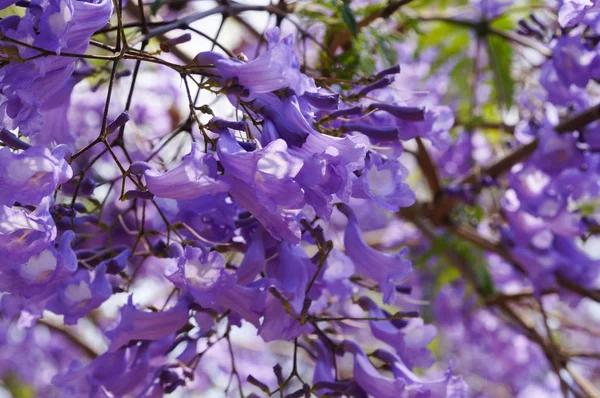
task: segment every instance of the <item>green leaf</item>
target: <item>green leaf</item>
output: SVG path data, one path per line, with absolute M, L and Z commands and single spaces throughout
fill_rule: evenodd
M 599 200 L 592 200 L 590 201 L 582 202 L 577 206 L 577 210 L 584 216 L 591 216 L 595 214 L 596 214 L 596 210 L 600 202 Z
M 514 90 L 515 82 L 511 74 L 512 54 L 513 50 L 510 44 L 505 40 L 496 36 L 490 35 L 485 38 L 489 61 L 493 76 L 495 92 L 497 98 L 501 106 L 503 106 L 507 109 L 511 107 L 513 102 Z
M 341 15 L 342 19 L 350 31 L 355 39 L 358 35 L 358 26 L 354 12 L 348 3 L 344 3 L 341 10 Z
M 455 112 L 458 118 L 462 120 L 467 120 L 471 117 L 473 97 L 470 76 L 473 72 L 473 59 L 469 57 L 463 57 L 457 61 L 455 65 L 450 72 L 451 81 L 455 84 L 450 85 L 448 92 L 449 98 L 458 98 L 458 104 Z
M 163 6 L 166 2 L 165 0 L 164 0 L 155 0 L 152 4 L 150 10 L 151 8 L 151 13 L 154 17 L 162 5 Z
M 31 398 L 35 397 L 35 390 L 29 385 L 21 381 L 17 376 L 12 373 L 10 373 L 2 379 L 4 385 L 10 393 L 12 397 L 17 398 Z
M 371 29 L 371 33 L 376 40 L 377 45 L 378 49 L 381 53 L 387 64 L 389 66 L 395 65 L 397 61 L 397 52 L 391 42 L 393 38 L 388 35 L 387 37 L 382 35 L 375 29 Z
M 356 10 L 356 14 L 360 16 L 366 17 L 372 14 L 379 12 L 385 8 L 386 4 L 382 2 L 383 3 L 375 4 L 370 4 Z
M 455 281 L 461 278 L 460 272 L 455 267 L 447 266 L 441 272 L 437 274 L 437 278 L 435 284 L 435 291 L 439 291 L 442 287 Z

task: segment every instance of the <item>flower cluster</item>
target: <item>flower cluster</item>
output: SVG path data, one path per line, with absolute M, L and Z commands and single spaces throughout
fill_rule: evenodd
M 234 330 L 253 330 L 263 342 L 284 341 L 316 358 L 312 385 L 303 381 L 312 366 L 294 361 L 292 374 L 283 381 L 274 357 L 275 387 L 264 384 L 273 378 L 249 369 L 238 381 L 239 393 L 253 385 L 265 391 L 298 389 L 307 393 L 387 396 L 466 396 L 467 385 L 450 370 L 438 377 L 424 378 L 413 373 L 414 366 L 429 367 L 435 362 L 426 347 L 436 334 L 432 326 L 425 325 L 415 310 L 391 312 L 380 304 L 400 306 L 412 268 L 404 249 L 391 254 L 374 249 L 366 242 L 352 202 L 370 202 L 384 211 L 395 212 L 414 203 L 416 197 L 405 181 L 409 171 L 399 162 L 403 140 L 447 134 L 446 115 L 437 108 L 419 108 L 376 99 L 377 93 L 391 85 L 400 68 L 389 68 L 356 83 L 351 89 L 322 87 L 301 71 L 291 35 L 281 40 L 277 27 L 266 32 L 269 47 L 254 60 L 232 58 L 214 51 L 198 53 L 190 67 L 205 76 L 198 88 L 229 100 L 216 114 L 209 106 L 197 108 L 210 119 L 199 118 L 196 107 L 181 124 L 176 113 L 172 133 L 153 125 L 151 103 L 129 100 L 121 110 L 110 92 L 131 73 L 118 71 L 119 58 L 114 59 L 109 83 L 102 84 L 104 70 L 83 56 L 92 35 L 105 26 L 113 10 L 110 2 L 59 1 L 27 4 L 25 15 L 1 20 L 7 65 L 1 69 L 3 128 L 1 156 L 1 306 L 7 327 L 35 328 L 36 321 L 60 330 L 51 314 L 58 315 L 67 327 L 96 316 L 120 297 L 128 297 L 116 319 L 96 322 L 106 341 L 105 352 L 87 349 L 93 359 L 85 364 L 75 353 L 64 354 L 74 360 L 67 366 L 57 365 L 50 389 L 69 396 L 161 396 L 178 388 L 203 388 L 198 378 L 205 354 L 226 343 L 231 349 Z M 350 322 L 369 322 L 371 339 L 382 343 L 374 355 L 348 337 L 339 340 L 338 334 L 352 335 Z M 136 304 L 152 278 L 162 291 L 172 291 L 161 305 L 155 299 L 149 312 Z M 101 88 L 86 88 L 108 96 L 107 103 L 79 96 L 88 79 L 100 79 Z M 352 376 L 343 376 L 336 363 L 347 354 L 353 356 Z M 189 134 L 177 143 L 189 149 L 182 158 L 169 142 L 182 131 Z M 382 361 L 393 369 L 390 375 L 380 374 L 375 361 Z M 12 361 L 10 366 L 23 381 L 21 363 Z M 378 289 L 384 294 L 374 302 L 370 291 Z M 239 375 L 231 352 L 230 373 Z M 410 335 L 422 332 L 427 336 L 416 340 Z
M 461 14 L 429 13 L 406 2 L 340 1 L 262 6 L 222 0 L 211 9 L 185 1 L 144 3 L 103 0 L 0 1 L 4 18 L 0 20 L 0 332 L 0 390 L 33 389 L 39 396 L 108 397 L 161 397 L 167 394 L 233 396 L 422 398 L 482 396 L 594 396 L 598 350 L 594 305 L 599 302 L 600 263 L 586 244 L 599 231 L 596 210 L 600 186 L 598 139 L 600 58 L 596 7 L 593 1 L 559 1 L 551 15 L 515 11 L 507 1 L 471 1 Z M 244 38 L 234 54 L 218 40 L 235 17 L 255 39 Z M 256 31 L 243 17 L 257 11 L 278 17 L 264 33 Z M 213 40 L 198 23 L 218 14 L 223 20 Z M 306 28 L 293 17 L 294 13 L 315 23 Z M 195 35 L 213 44 L 202 52 Z

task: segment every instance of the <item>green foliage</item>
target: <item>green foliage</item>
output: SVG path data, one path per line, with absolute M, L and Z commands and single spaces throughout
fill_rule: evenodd
M 580 203 L 577 207 L 577 211 L 578 211 L 584 216 L 588 216 L 586 217 L 592 216 L 596 214 L 598 214 L 598 210 L 597 210 L 600 204 L 600 200 L 590 200 L 592 201 L 587 201 Z
M 166 4 L 166 1 L 164 0 L 154 0 L 152 3 L 150 8 L 152 16 L 155 16 L 160 8 L 165 4 Z
M 358 26 L 354 12 L 347 1 L 344 1 L 341 10 L 341 17 L 342 19 L 354 38 L 358 38 Z
M 10 373 L 1 380 L 8 391 L 9 391 L 13 398 L 31 398 L 35 397 L 35 392 L 33 388 L 27 384 L 22 382 L 17 376 L 12 373 Z
M 494 294 L 495 288 L 490 274 L 487 265 L 483 250 L 460 238 L 450 234 L 442 234 L 435 239 L 431 244 L 431 248 L 415 261 L 416 268 L 422 268 L 431 260 L 436 259 L 435 264 L 431 265 L 437 269 L 437 278 L 434 289 L 436 294 L 444 285 L 453 282 L 461 278 L 461 274 L 459 270 L 448 262 L 445 257 L 446 251 L 451 251 L 459 255 L 468 265 L 472 267 L 477 279 L 477 284 L 486 295 L 490 295 Z
M 511 45 L 503 38 L 493 35 L 486 36 L 486 47 L 490 65 L 492 72 L 495 92 L 495 96 L 501 105 L 508 109 L 512 106 L 515 83 L 511 73 L 512 55 L 513 50 Z
M 14 5 L 13 5 L 1 10 L 0 11 L 0 18 L 5 18 L 14 15 L 20 16 L 21 17 L 25 15 L 25 12 L 26 8 L 24 7 L 18 7 Z

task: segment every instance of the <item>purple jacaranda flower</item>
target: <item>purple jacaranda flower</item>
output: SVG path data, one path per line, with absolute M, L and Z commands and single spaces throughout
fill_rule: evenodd
M 114 352 L 133 341 L 140 341 L 144 340 L 153 341 L 157 341 L 174 333 L 181 328 L 188 322 L 190 299 L 185 296 L 179 300 L 177 304 L 170 309 L 158 312 L 150 312 L 137 309 L 132 300 L 131 294 L 127 304 L 121 308 L 120 322 L 116 328 L 106 332 L 107 337 L 111 339 L 109 351 Z
M 299 230 L 293 211 L 301 209 L 304 204 L 304 196 L 301 187 L 294 179 L 302 166 L 302 161 L 298 158 L 290 155 L 287 150 L 287 146 L 283 140 L 274 141 L 262 149 L 247 153 L 228 133 L 220 136 L 217 146 L 217 153 L 225 171 L 224 180 L 231 185 L 230 193 L 235 200 L 244 208 L 252 213 L 275 238 L 298 242 L 300 237 Z
M 346 132 L 358 132 L 365 135 L 376 142 L 398 142 L 400 139 L 400 129 L 396 126 L 384 126 L 363 122 L 355 122 L 351 121 L 349 122 L 344 122 L 341 126 L 342 130 Z
M 412 273 L 412 265 L 410 261 L 404 258 L 407 252 L 406 247 L 395 254 L 389 254 L 380 252 L 368 246 L 362 237 L 358 222 L 353 212 L 349 206 L 343 204 L 339 206 L 340 211 L 346 215 L 348 222 L 344 237 L 344 244 L 346 252 L 354 264 L 358 272 L 375 280 L 379 285 L 379 289 L 383 292 L 384 298 L 384 302 L 388 303 L 392 301 L 395 291 L 395 284 L 404 280 Z
M 241 326 L 240 318 L 259 328 L 260 320 L 263 315 L 266 301 L 266 292 L 264 289 L 264 283 L 257 282 L 244 286 L 236 284 L 229 289 L 222 291 L 216 293 L 216 307 L 222 310 L 230 309 L 229 321 L 233 325 Z
M 400 129 L 400 139 L 405 140 L 414 138 L 418 136 L 430 139 L 434 147 L 441 150 L 446 149 L 451 142 L 449 132 L 454 124 L 454 116 L 453 112 L 449 107 L 443 106 L 434 106 L 425 109 L 425 116 L 423 122 L 411 122 L 398 119 L 397 125 Z
M 344 350 L 354 355 L 354 364 L 353 368 L 354 382 L 368 395 L 380 398 L 415 397 L 427 396 L 453 398 L 467 398 L 468 387 L 460 376 L 452 376 L 452 370 L 448 371 L 442 378 L 431 380 L 424 380 L 409 370 L 399 357 L 388 351 L 380 349 L 373 353 L 375 357 L 388 363 L 391 367 L 393 378 L 381 375 L 358 344 L 347 340 L 343 342 Z
M 558 18 L 559 24 L 563 27 L 567 27 L 572 26 L 582 21 L 587 11 L 593 8 L 595 4 L 595 0 L 563 0 L 558 12 Z
M 212 242 L 227 242 L 231 239 L 236 228 L 235 221 L 235 217 L 238 213 L 240 209 L 225 192 L 214 195 L 204 195 L 192 200 L 179 200 L 174 204 L 164 202 L 167 200 L 157 199 L 166 209 L 177 207 L 173 220 L 183 220 L 203 238 Z M 189 231 L 184 229 L 179 232 L 188 236 Z
M 278 249 L 278 256 L 267 264 L 267 273 L 269 277 L 278 281 L 278 288 L 290 297 L 292 304 L 300 304 L 306 296 L 306 290 L 310 279 L 314 274 L 316 268 L 302 247 L 297 245 L 293 245 L 287 242 L 280 242 Z
M 400 282 L 408 277 L 412 271 L 412 266 L 409 260 L 403 258 L 406 254 L 408 250 L 404 249 L 395 254 L 391 254 L 383 253 L 372 248 L 366 244 L 362 237 L 356 216 L 349 206 L 343 204 L 339 206 L 340 211 L 345 214 L 348 219 L 348 223 L 344 237 L 344 244 L 346 252 L 356 267 L 358 272 L 373 279 L 379 283 L 379 287 L 384 295 L 384 302 L 388 303 L 392 300 L 395 289 L 395 283 Z
M 325 116 L 326 119 L 333 120 L 340 117 L 344 117 L 354 115 L 360 115 L 364 113 L 364 110 L 362 106 L 352 106 L 354 107 L 342 108 L 330 113 Z
M 584 154 L 577 146 L 577 140 L 574 136 L 567 134 L 560 135 L 551 130 L 544 129 L 540 133 L 540 143 L 531 160 L 539 169 L 550 176 L 558 174 L 563 170 L 571 168 L 578 168 L 584 163 Z
M 221 56 L 210 57 L 204 54 L 199 54 L 198 62 L 208 60 L 214 64 L 218 72 L 223 78 L 228 80 L 235 79 L 237 83 L 248 89 L 251 96 L 273 92 L 285 88 L 289 88 L 297 95 L 301 95 L 308 90 L 312 91 L 316 90 L 313 80 L 300 72 L 300 64 L 293 51 L 293 39 L 291 35 L 279 41 L 279 28 L 275 27 L 265 33 L 269 43 L 268 50 L 252 61 L 244 62 L 238 59 L 227 59 Z
M 0 264 L 5 266 L 11 263 L 15 263 L 22 264 L 35 254 L 37 254 L 46 249 L 53 243 L 57 233 L 56 228 L 48 210 L 48 199 L 46 199 L 33 212 L 23 209 L 4 206 L 0 206 Z
M 279 298 L 274 297 L 272 294 L 267 295 L 264 311 L 264 318 L 259 330 L 259 334 L 265 342 L 273 341 L 282 339 L 288 341 L 292 340 L 301 334 L 307 332 L 313 328 L 310 324 L 301 325 L 299 321 L 289 314 Z M 297 317 L 301 311 L 292 308 L 291 310 Z M 276 293 L 280 295 L 281 293 Z
M 302 203 L 302 193 L 300 188 L 293 179 L 298 173 L 302 165 L 302 161 L 287 152 L 287 146 L 283 140 L 276 140 L 262 149 L 252 152 L 247 152 L 229 135 L 222 135 L 218 141 L 217 152 L 225 170 L 225 177 L 234 178 L 250 186 L 267 208 L 274 210 L 278 206 L 293 206 Z
M 472 151 L 473 153 L 472 134 L 464 132 L 457 137 L 455 142 L 446 150 L 439 155 L 436 163 L 440 166 L 440 171 L 444 177 L 454 177 L 462 175 L 468 171 L 474 165 Z
M 536 217 L 522 210 L 517 212 L 513 207 L 506 208 L 506 218 L 509 223 L 512 235 L 510 251 L 515 260 L 526 270 L 535 288 L 541 290 L 554 287 L 556 282 L 555 275 L 559 273 L 570 279 L 578 279 L 585 285 L 593 279 L 598 269 L 595 262 L 589 258 L 578 249 L 566 243 L 580 234 L 578 230 L 566 223 L 574 218 L 566 212 L 561 212 L 559 217 L 555 217 L 548 220 L 540 217 Z
M 125 246 L 116 246 L 111 251 L 111 255 L 107 258 L 99 262 L 97 267 L 105 266 L 107 274 L 117 274 L 125 270 L 131 256 L 131 250 Z M 98 254 L 95 253 L 91 256 L 95 256 Z M 80 256 L 78 252 L 78 258 Z
M 349 132 L 358 132 L 367 136 L 374 142 L 379 142 L 386 144 L 408 140 L 418 137 L 429 138 L 437 149 L 444 149 L 450 144 L 450 137 L 448 132 L 454 124 L 454 117 L 450 108 L 443 106 L 431 107 L 424 110 L 420 110 L 413 108 L 405 108 L 384 104 L 376 109 L 386 109 L 386 113 L 381 112 L 372 114 L 366 118 L 350 120 L 339 124 L 341 130 Z
M 506 324 L 492 311 L 478 306 L 476 297 L 469 294 L 463 282 L 457 282 L 445 286 L 441 289 L 434 306 L 435 314 L 440 324 L 440 342 L 450 349 L 449 353 L 464 370 L 467 381 L 471 380 L 469 375 L 473 374 L 475 380 L 482 377 L 516 392 L 520 390 L 534 379 L 543 380 L 548 373 L 550 365 L 542 349 L 535 343 L 530 341 L 517 330 Z M 560 388 L 557 382 L 553 388 L 557 394 Z M 489 366 L 490 361 L 494 362 L 498 366 Z
M 329 347 L 320 339 L 314 342 L 313 346 L 317 352 L 317 361 L 314 369 L 313 380 L 313 384 L 334 382 L 335 376 L 334 355 Z
M 51 95 L 40 105 L 39 110 L 40 115 L 43 122 L 35 136 L 35 144 L 51 147 L 56 143 L 68 145 L 73 150 L 73 138 L 68 116 L 68 111 L 71 105 L 71 94 L 75 85 L 85 78 L 85 75 L 77 75 L 76 69 L 72 76 L 68 78 L 62 87 Z
M 555 54 L 552 58 L 552 62 L 556 70 L 556 74 L 565 87 L 569 87 L 571 84 L 584 89 L 592 76 L 593 70 L 590 66 L 596 56 L 596 52 L 590 51 L 585 48 L 583 42 L 579 36 L 563 36 L 557 39 L 554 50 Z
M 14 39 L 29 43 L 57 53 L 64 51 L 83 53 L 87 48 L 90 36 L 98 29 L 105 25 L 112 12 L 112 1 L 102 0 L 94 2 L 72 1 L 54 1 L 47 2 L 33 2 L 23 18 L 11 18 L 0 23 L 2 33 Z M 0 76 L 3 98 L 0 102 L 0 115 L 6 128 L 13 129 L 18 128 L 22 134 L 34 138 L 43 126 L 43 119 L 40 107 L 45 106 L 52 96 L 66 84 L 74 69 L 76 59 L 67 57 L 43 57 L 20 63 L 11 63 L 1 70 Z M 18 46 L 20 59 L 32 57 L 39 53 L 35 50 Z M 52 138 L 44 137 L 39 142 L 51 142 Z M 55 138 L 65 138 L 61 130 Z M 64 114 L 63 106 L 57 109 Z
M 388 86 L 394 82 L 394 76 L 385 76 L 380 79 L 363 87 L 357 91 L 356 96 L 359 97 L 363 97 L 367 95 L 372 91 L 384 88 Z
M 391 370 L 394 377 L 403 379 L 407 381 L 409 396 L 426 396 L 452 398 L 467 398 L 469 389 L 468 385 L 461 376 L 454 376 L 452 362 L 446 371 L 443 376 L 431 379 L 424 379 L 411 372 L 405 365 L 402 360 L 392 353 L 384 349 L 377 349 L 372 356 L 385 362 L 391 366 Z
M 93 282 L 90 279 L 90 272 L 84 269 L 77 271 L 74 275 L 60 283 L 57 287 L 57 292 L 55 296 L 50 299 L 46 307 L 49 310 L 57 314 L 64 315 L 65 324 L 70 325 L 76 324 L 78 320 L 100 305 L 112 295 L 112 289 L 110 284 L 105 275 L 106 269 L 105 265 L 100 265 L 95 269 Z
M 368 110 L 379 110 L 387 112 L 400 120 L 416 122 L 421 122 L 425 120 L 425 111 L 423 108 L 400 106 L 392 104 L 384 103 L 371 103 L 367 109 Z
M 321 92 L 305 92 L 301 98 L 307 102 L 312 106 L 318 109 L 323 110 L 334 110 L 338 108 L 339 100 L 339 94 L 335 93 Z
M 3 0 L 1 1 L 0 2 L 0 10 L 3 9 L 4 9 L 16 3 L 19 0 Z
M 52 194 L 59 184 L 65 182 L 72 177 L 72 171 L 69 165 L 64 159 L 69 150 L 66 146 L 58 146 L 52 151 L 42 147 L 32 147 L 20 153 L 11 152 L 8 148 L 0 148 L 0 204 L 12 206 L 16 201 L 23 205 L 37 205 L 44 197 Z
M 576 180 L 566 184 L 563 179 L 552 180 L 550 176 L 530 164 L 509 177 L 512 187 L 506 191 L 503 200 L 503 206 L 507 215 L 507 219 L 520 225 L 515 231 L 528 230 L 532 227 L 536 228 L 540 225 L 558 235 L 574 237 L 582 233 L 582 227 L 579 222 L 579 215 L 570 213 L 567 208 L 570 195 L 573 191 L 573 184 Z
M 348 202 L 352 191 L 352 180 L 354 176 L 354 172 L 364 167 L 365 157 L 369 147 L 368 140 L 365 136 L 348 136 L 341 139 L 320 134 L 310 134 L 302 148 L 294 149 L 294 153 L 304 159 L 304 165 L 296 177 L 296 181 L 302 186 L 307 203 L 311 205 L 317 214 L 328 221 L 332 211 L 333 194 L 344 202 Z
M 238 283 L 244 285 L 253 281 L 260 272 L 264 269 L 265 263 L 265 249 L 264 245 L 263 232 L 262 228 L 257 228 L 252 237 L 252 241 L 250 242 L 247 250 L 245 253 L 236 273 Z
M 581 250 L 573 240 L 563 236 L 555 236 L 553 243 L 554 248 L 559 254 L 562 260 L 558 272 L 560 276 L 577 283 L 581 286 L 587 287 L 593 289 L 596 281 L 600 272 L 600 260 L 591 258 L 587 253 Z
M 232 288 L 236 281 L 235 275 L 230 271 L 225 268 L 225 260 L 222 255 L 216 252 L 211 252 L 203 248 L 194 248 L 187 245 L 184 250 L 184 255 L 178 259 L 177 265 L 177 269 L 167 275 L 167 278 L 177 287 L 189 292 L 196 302 L 205 307 L 216 305 L 217 293 Z
M 205 249 L 187 246 L 184 250 L 183 256 L 178 259 L 177 270 L 167 270 L 167 278 L 173 282 L 175 286 L 190 294 L 197 303 L 206 308 L 227 308 L 240 317 L 258 326 L 260 315 L 264 307 L 265 293 L 261 284 L 252 284 L 245 286 L 236 284 L 236 275 L 225 268 L 225 260 L 218 252 L 210 252 Z
M 410 369 L 414 366 L 425 368 L 430 367 L 433 363 L 435 359 L 426 346 L 432 342 L 436 335 L 436 328 L 432 325 L 425 325 L 422 319 L 411 319 L 407 321 L 402 320 L 398 325 L 393 321 L 370 321 L 369 324 L 373 336 L 379 340 L 386 343 L 395 349 L 397 354 Z M 375 318 L 385 318 L 390 316 L 379 307 L 376 303 L 366 296 L 359 298 L 358 302 L 363 308 L 369 312 L 369 316 Z
M 33 4 L 43 7 L 37 27 L 40 33 L 33 42 L 38 46 L 48 49 L 52 49 L 58 53 L 66 46 L 66 35 L 69 31 L 76 23 L 74 19 L 74 6 L 76 2 L 56 0 L 51 0 L 47 2 L 34 1 Z
M 204 153 L 200 149 L 196 143 L 192 143 L 191 151 L 182 160 L 182 162 L 172 169 L 163 174 L 153 169 L 146 170 L 144 173 L 148 190 L 157 197 L 176 199 L 193 199 L 203 195 L 220 193 L 228 191 L 229 185 L 223 181 L 217 180 L 217 162 L 213 155 Z
M 415 201 L 415 195 L 408 185 L 403 182 L 406 178 L 408 174 L 408 170 L 396 159 L 385 159 L 375 153 L 371 152 L 360 177 L 354 179 L 352 196 L 357 198 L 372 199 L 382 208 L 393 212 L 397 211 L 402 207 L 406 207 L 412 205 Z
M 267 120 L 272 123 L 268 125 L 266 134 L 261 135 L 261 144 L 265 146 L 275 139 L 280 138 L 284 140 L 289 146 L 301 147 L 306 140 L 309 134 L 316 132 L 301 111 L 299 102 L 297 96 L 291 95 L 283 99 L 273 95 L 266 95 L 256 99 L 253 103 L 253 109 Z
M 341 250 L 333 248 L 327 257 L 325 269 L 322 278 L 323 292 L 340 298 L 340 299 L 348 297 L 352 294 L 354 286 L 349 279 L 354 274 L 355 268 L 350 258 Z
M 218 117 L 214 117 L 208 122 L 206 127 L 210 130 L 215 132 L 219 132 L 225 129 L 231 129 L 241 131 L 246 131 L 247 125 L 245 121 L 232 121 L 226 120 Z
M 75 254 L 71 248 L 71 243 L 75 237 L 73 231 L 66 231 L 62 236 L 56 249 L 53 244 L 38 253 L 31 256 L 23 263 L 10 262 L 0 267 L 0 291 L 9 293 L 26 298 L 38 297 L 42 299 L 53 293 L 57 283 L 63 280 L 75 271 L 77 267 L 77 260 Z
M 408 396 L 406 389 L 407 385 L 406 381 L 400 378 L 389 378 L 380 374 L 360 347 L 355 342 L 344 341 L 344 350 L 350 352 L 354 355 L 353 373 L 354 381 L 364 392 L 370 396 L 381 398 L 394 398 Z
M 58 374 L 52 379 L 52 383 L 64 396 L 91 397 L 100 397 L 104 398 L 115 397 L 135 396 L 132 392 L 136 391 L 145 383 L 149 384 L 154 377 L 150 363 L 150 354 L 148 344 L 126 347 L 116 351 L 109 351 L 98 357 L 84 367 L 78 362 L 73 362 L 66 371 Z

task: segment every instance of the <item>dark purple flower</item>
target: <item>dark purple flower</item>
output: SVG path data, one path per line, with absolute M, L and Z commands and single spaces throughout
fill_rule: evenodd
M 375 201 L 378 205 L 387 210 L 396 212 L 402 207 L 406 207 L 412 205 L 415 201 L 415 195 L 408 185 L 402 181 L 408 176 L 408 170 L 404 168 L 400 162 L 394 159 L 385 159 L 374 153 L 370 153 L 368 159 L 360 177 L 354 179 L 352 196 L 357 198 L 370 199 Z
M 60 283 L 57 287 L 57 293 L 48 303 L 46 308 L 51 311 L 57 314 L 64 315 L 65 324 L 72 325 L 77 323 L 77 320 L 86 315 L 91 311 L 101 305 L 104 301 L 108 299 L 112 293 L 112 288 L 105 275 L 106 269 L 105 265 L 99 265 L 94 272 L 94 280 L 90 281 L 90 272 L 84 269 L 77 271 L 74 275 Z
M 595 0 L 563 0 L 558 12 L 558 21 L 562 27 L 567 27 L 572 26 L 582 21 L 587 11 L 593 8 L 595 4 Z
M 552 62 L 556 70 L 556 74 L 563 84 L 568 87 L 572 84 L 581 88 L 585 88 L 592 75 L 592 70 L 591 65 L 593 60 L 597 56 L 595 52 L 588 51 L 584 46 L 582 40 L 577 36 L 562 36 L 556 41 L 555 48 L 555 54 L 552 58 Z
M 142 385 L 150 382 L 154 377 L 150 364 L 150 354 L 148 345 L 126 347 L 116 351 L 109 351 L 98 357 L 84 367 L 78 362 L 73 362 L 67 370 L 53 377 L 52 382 L 64 396 L 93 397 L 128 396 Z
M 252 61 L 244 62 L 238 59 L 213 58 L 213 62 L 221 76 L 226 79 L 234 79 L 249 90 L 251 95 L 265 94 L 285 88 L 293 90 L 297 96 L 303 95 L 306 90 L 315 91 L 314 81 L 300 72 L 300 65 L 293 52 L 291 35 L 279 42 L 279 28 L 272 28 L 265 34 L 269 39 L 269 49 Z
M 178 259 L 177 268 L 166 277 L 173 282 L 178 288 L 183 289 L 191 294 L 195 301 L 201 305 L 207 307 L 215 305 L 217 292 L 229 289 L 235 284 L 236 280 L 235 275 L 225 268 L 225 259 L 218 252 L 210 252 L 205 249 L 195 248 L 188 246 L 184 248 L 184 256 Z
M 410 367 L 416 366 L 423 368 L 427 368 L 431 366 L 435 359 L 427 347 L 437 335 L 436 328 L 432 325 L 425 325 L 421 319 L 411 319 L 404 327 L 399 327 L 391 321 L 370 321 L 369 324 L 373 336 L 379 340 L 386 343 L 395 349 L 398 356 Z M 377 318 L 381 318 L 390 317 L 377 304 L 367 297 L 361 297 L 358 302 L 364 309 L 368 311 L 370 317 Z
M 238 269 L 236 274 L 238 283 L 244 285 L 254 281 L 255 277 L 264 269 L 265 263 L 265 251 L 263 235 L 263 230 L 257 229 L 253 236 L 252 240 L 249 244 L 248 248 Z
M 105 333 L 112 340 L 108 352 L 118 352 L 124 346 L 133 341 L 157 341 L 177 331 L 187 323 L 189 318 L 188 314 L 190 301 L 186 296 L 180 299 L 177 304 L 170 309 L 158 312 L 139 311 L 133 303 L 132 295 L 130 295 L 127 304 L 121 308 L 120 317 L 120 321 L 117 327 Z
M 77 260 L 75 254 L 71 248 L 71 243 L 75 237 L 73 231 L 66 231 L 62 236 L 57 248 L 51 245 L 38 253 L 34 254 L 23 262 L 10 262 L 0 268 L 0 291 L 7 292 L 26 298 L 38 297 L 40 300 L 47 297 L 55 291 L 56 284 L 63 280 L 73 273 L 77 267 Z
M 401 250 L 395 254 L 388 254 L 380 252 L 368 246 L 362 238 L 358 222 L 352 210 L 346 205 L 340 205 L 339 208 L 348 217 L 348 222 L 344 238 L 344 244 L 346 252 L 355 265 L 358 272 L 373 279 L 379 283 L 379 289 L 383 292 L 384 298 L 384 302 L 388 303 L 392 301 L 395 291 L 395 284 L 404 281 L 412 272 L 412 265 L 410 261 L 404 258 L 407 252 L 406 248 Z
M 11 208 L 4 206 L 0 206 L 0 264 L 7 266 L 10 262 L 19 263 L 24 263 L 32 256 L 48 248 L 52 243 L 56 237 L 57 232 L 53 221 L 48 210 L 48 200 L 44 200 L 35 211 L 31 212 L 25 209 Z
M 294 242 L 299 241 L 300 235 L 294 213 L 304 205 L 304 197 L 301 187 L 294 179 L 302 166 L 302 161 L 298 158 L 290 155 L 287 150 L 287 146 L 283 140 L 274 141 L 262 149 L 247 153 L 230 135 L 222 135 L 219 139 L 217 146 L 217 151 L 220 161 L 225 169 L 224 180 L 231 185 L 230 194 L 244 208 L 252 213 L 275 238 L 288 240 Z
M 0 148 L 0 204 L 11 206 L 16 202 L 25 205 L 37 205 L 44 197 L 52 194 L 59 184 L 65 182 L 73 176 L 71 168 L 64 158 L 68 151 L 67 146 L 58 146 L 52 152 L 46 148 L 37 146 L 28 149 L 20 153 L 15 153 L 6 148 Z
M 157 197 L 176 199 L 193 199 L 203 195 L 214 194 L 227 191 L 229 187 L 227 183 L 217 179 L 217 163 L 213 155 L 204 153 L 200 149 L 194 142 L 190 152 L 185 156 L 180 164 L 163 174 L 159 173 L 153 169 L 146 170 L 144 173 L 148 190 Z

